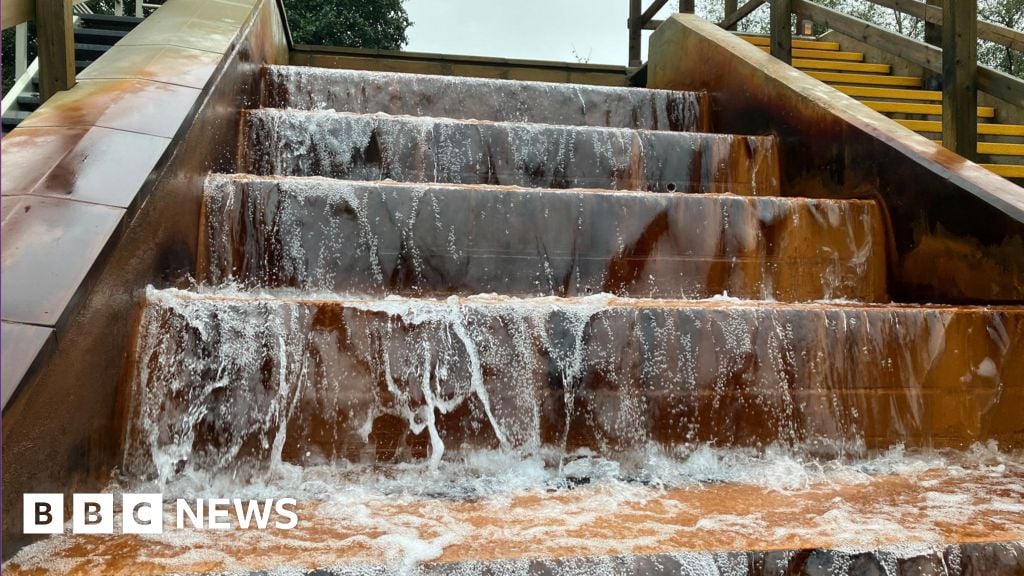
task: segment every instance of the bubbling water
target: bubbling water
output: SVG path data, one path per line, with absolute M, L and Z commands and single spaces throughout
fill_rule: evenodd
M 727 447 L 789 446 L 810 455 L 854 456 L 897 442 L 931 446 L 935 429 L 946 433 L 962 425 L 955 414 L 943 414 L 927 390 L 961 384 L 961 375 L 930 368 L 967 354 L 978 356 L 975 366 L 1009 366 L 1016 354 L 1013 346 L 996 354 L 976 334 L 1021 333 L 1024 324 L 993 309 L 970 314 L 940 308 L 796 305 L 728 301 L 637 300 L 602 294 L 574 299 L 483 296 L 442 300 L 248 292 L 149 290 L 142 322 L 124 470 L 165 483 L 187 470 L 227 471 L 244 476 L 272 470 L 284 463 L 352 462 L 397 463 L 425 460 L 436 469 L 447 453 L 476 448 L 502 449 L 525 456 L 552 445 L 568 456 L 582 449 L 616 462 L 626 474 L 643 474 L 643 453 L 650 445 L 686 450 L 703 443 Z M 903 395 L 905 410 L 886 414 L 893 389 Z M 959 439 L 966 443 L 987 433 L 978 428 Z M 979 372 L 976 386 L 1002 386 L 982 376 Z

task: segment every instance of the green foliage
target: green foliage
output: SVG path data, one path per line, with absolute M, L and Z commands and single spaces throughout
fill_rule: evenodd
M 296 44 L 312 44 L 381 49 L 400 49 L 407 43 L 406 30 L 411 24 L 402 0 L 285 0 L 289 25 Z

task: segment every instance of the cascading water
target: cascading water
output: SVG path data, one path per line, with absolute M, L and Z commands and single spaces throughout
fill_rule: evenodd
M 297 498 L 299 523 L 295 530 L 170 531 L 153 536 L 58 536 L 27 548 L 4 567 L 17 573 L 89 571 L 102 563 L 102 573 L 351 574 L 666 574 L 739 576 L 749 574 L 1020 574 L 1024 566 L 1024 429 L 1024 313 L 1020 308 L 889 304 L 882 216 L 874 201 L 780 198 L 774 138 L 679 132 L 705 129 L 707 95 L 273 67 L 265 71 L 267 109 L 246 112 L 242 165 L 257 174 L 213 175 L 207 181 L 195 288 L 151 289 L 145 294 L 130 377 L 123 461 L 111 489 L 164 494 L 166 521 L 174 524 L 174 498 Z

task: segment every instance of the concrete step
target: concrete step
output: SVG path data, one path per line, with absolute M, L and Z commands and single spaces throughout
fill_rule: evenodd
M 890 113 L 928 115 L 942 116 L 942 105 L 938 104 L 927 104 L 904 102 L 870 101 L 864 100 L 863 104 L 879 112 Z M 977 107 L 977 114 L 979 118 L 995 118 L 995 109 L 991 107 Z
M 778 193 L 778 160 L 773 136 L 764 137 L 529 124 L 462 121 L 446 119 L 268 109 L 245 111 L 241 171 L 262 175 L 319 176 L 344 179 L 506 185 L 549 188 L 589 188 L 669 192 L 729 192 L 742 195 L 774 195 Z
M 985 123 L 980 123 L 977 125 L 978 135 L 985 135 L 1017 137 L 1024 137 L 1024 125 Z M 907 120 L 895 120 L 907 128 L 915 131 L 929 133 L 942 133 L 942 126 L 940 121 Z
M 40 98 L 38 92 L 26 92 L 18 96 L 16 100 L 19 108 L 22 110 L 31 112 L 37 109 L 41 104 Z
M 818 70 L 848 72 L 882 74 L 889 74 L 891 71 L 891 66 L 885 64 L 881 64 L 810 59 L 794 58 L 791 63 L 796 68 L 804 70 Z
M 840 47 L 839 43 L 835 42 L 807 40 L 793 38 L 792 43 L 793 48 L 817 50 L 822 51 L 839 51 Z M 738 35 L 738 36 L 757 46 L 770 46 L 770 38 L 766 36 Z
M 118 16 L 102 14 L 75 14 L 79 19 L 80 26 L 83 28 L 96 29 L 130 31 L 143 21 L 143 18 L 128 16 Z
M 540 123 L 544 124 L 683 131 L 708 131 L 707 94 L 703 93 L 482 79 L 473 78 L 283 66 L 269 66 L 264 69 L 263 107 L 314 110 L 331 110 L 364 114 L 381 112 L 393 115 L 427 116 L 487 121 Z
M 15 128 L 26 118 L 32 113 L 30 111 L 12 110 L 2 116 L 2 126 L 5 131 L 9 131 Z
M 864 53 L 827 50 L 799 49 L 795 48 L 792 51 L 793 58 L 830 60 L 854 62 L 862 62 L 864 59 Z M 770 46 L 760 46 L 762 50 L 770 53 Z
M 805 71 L 809 76 L 830 84 L 844 84 L 878 86 L 909 87 L 918 88 L 922 86 L 922 79 L 918 77 L 896 76 L 816 71 Z
M 87 61 L 93 61 L 97 59 L 109 50 L 112 45 L 104 44 L 81 43 L 77 42 L 74 44 L 75 56 L 76 60 Z
M 111 46 L 128 34 L 128 30 L 111 30 L 96 28 L 89 28 L 82 27 L 74 29 L 74 39 L 76 43 L 87 44 L 104 45 Z
M 234 281 L 244 286 L 300 288 L 304 290 L 442 297 L 493 292 L 525 296 L 581 296 L 603 292 L 636 297 L 705 298 L 724 293 L 742 298 L 804 301 L 834 298 L 876 302 L 887 301 L 884 233 L 880 214 L 874 202 L 789 198 L 533 189 L 470 185 L 417 185 L 329 180 L 318 178 L 262 178 L 222 175 L 207 180 L 203 217 L 204 242 L 200 246 L 201 277 L 213 285 Z
M 549 446 L 566 453 L 584 449 L 609 457 L 651 446 L 672 447 L 705 443 L 721 447 L 803 446 L 809 453 L 886 448 L 898 443 L 908 447 L 964 447 L 992 438 L 1007 446 L 1024 446 L 1024 307 L 957 307 L 821 303 L 789 304 L 729 300 L 637 300 L 598 295 L 582 298 L 517 298 L 489 295 L 444 300 L 334 296 L 149 289 L 146 296 L 130 393 L 133 401 L 124 471 L 135 476 L 168 478 L 181 470 L 183 454 L 191 467 L 213 473 L 266 463 L 273 457 L 300 464 L 344 458 L 354 462 L 408 461 L 481 447 L 506 449 Z

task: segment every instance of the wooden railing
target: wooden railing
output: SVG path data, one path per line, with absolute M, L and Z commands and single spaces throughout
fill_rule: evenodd
M 45 100 L 57 92 L 71 88 L 75 82 L 75 63 L 73 33 L 73 6 L 88 0 L 7 0 L 2 3 L 1 21 L 3 30 L 30 21 L 35 21 L 39 58 L 40 97 Z
M 725 18 L 718 25 L 730 30 L 755 10 L 766 3 L 770 4 L 770 54 L 788 63 L 792 61 L 792 14 L 866 43 L 943 76 L 943 142 L 947 147 L 968 158 L 976 157 L 977 141 L 977 91 L 983 92 L 1024 109 L 1024 81 L 1003 72 L 977 64 L 977 40 L 986 40 L 1017 51 L 1024 51 L 1024 32 L 977 19 L 977 3 L 972 1 L 942 0 L 868 0 L 873 3 L 925 21 L 938 47 L 833 10 L 809 0 L 748 0 L 742 7 L 733 0 L 726 2 Z M 657 28 L 661 21 L 652 18 L 668 1 L 657 0 L 644 12 L 640 0 L 631 0 L 629 66 L 640 66 L 641 30 Z

